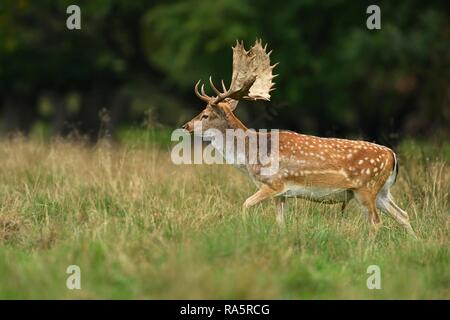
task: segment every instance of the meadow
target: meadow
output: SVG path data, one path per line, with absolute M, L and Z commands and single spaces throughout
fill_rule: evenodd
M 101 142 L 94 147 L 77 140 L 3 139 L 0 143 L 0 299 L 11 299 L 232 299 L 450 299 L 450 243 L 449 232 L 450 146 L 446 143 L 438 147 L 407 140 L 399 146 L 400 172 L 393 192 L 398 204 L 408 212 L 419 240 L 408 237 L 404 230 L 386 215 L 382 215 L 384 224 L 375 238 L 370 237 L 367 223 L 353 201 L 342 215 L 339 205 L 327 205 L 296 199 L 289 200 L 286 227 L 280 228 L 275 222 L 275 205 L 269 201 L 251 210 L 248 218 L 244 220 L 241 213 L 241 204 L 256 190 L 251 182 L 237 170 L 225 165 L 174 165 L 170 160 L 170 148 L 149 132 L 136 138 L 125 138 L 119 146 Z M 66 286 L 68 265 L 78 265 L 81 270 L 81 290 L 69 290 Z M 381 270 L 381 290 L 369 290 L 366 285 L 369 265 L 378 265 Z

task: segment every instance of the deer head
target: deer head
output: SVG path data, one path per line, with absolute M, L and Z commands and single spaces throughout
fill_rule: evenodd
M 222 91 L 216 88 L 210 76 L 209 81 L 210 85 L 216 95 L 214 96 L 207 96 L 203 83 L 199 91 L 200 80 L 196 83 L 194 91 L 198 98 L 205 102 L 206 106 L 203 111 L 182 127 L 190 133 L 194 131 L 194 124 L 201 123 L 202 133 L 209 129 L 216 129 L 222 132 L 229 128 L 244 128 L 241 122 L 235 117 L 233 113 L 239 101 L 243 99 L 248 100 L 270 100 L 270 91 L 274 90 L 272 79 L 276 76 L 272 75 L 272 70 L 277 64 L 270 66 L 270 56 L 271 52 L 266 53 L 267 45 L 263 47 L 261 40 L 256 40 L 255 44 L 250 50 L 246 51 L 242 42 L 237 42 L 233 50 L 233 66 L 231 84 L 227 90 L 223 80 L 221 81 Z

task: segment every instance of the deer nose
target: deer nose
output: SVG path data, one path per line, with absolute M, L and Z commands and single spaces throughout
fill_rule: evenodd
M 186 123 L 182 126 L 182 129 L 189 131 L 189 125 L 190 124 Z

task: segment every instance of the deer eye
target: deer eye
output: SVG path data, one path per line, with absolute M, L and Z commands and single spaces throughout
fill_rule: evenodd
M 209 116 L 206 114 L 205 114 L 201 116 L 201 120 L 208 119 Z

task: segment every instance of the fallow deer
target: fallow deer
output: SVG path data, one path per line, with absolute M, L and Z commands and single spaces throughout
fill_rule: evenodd
M 278 172 L 271 175 L 261 175 L 261 164 L 246 164 L 241 166 L 260 189 L 243 203 L 244 210 L 269 198 L 275 198 L 277 205 L 277 221 L 282 224 L 284 220 L 285 202 L 286 197 L 299 197 L 322 202 L 343 203 L 343 208 L 352 198 L 356 198 L 371 225 L 376 231 L 382 222 L 376 208 L 390 215 L 408 231 L 411 235 L 415 235 L 409 221 L 408 214 L 394 202 L 390 190 L 396 179 L 398 171 L 398 163 L 395 153 L 387 147 L 364 141 L 317 137 L 288 131 L 279 131 Z M 240 100 L 270 100 L 270 93 L 273 89 L 272 72 L 275 65 L 270 65 L 270 53 L 262 46 L 262 42 L 257 40 L 255 44 L 250 50 L 246 51 L 242 43 L 237 42 L 233 50 L 233 67 L 230 87 L 227 90 L 222 79 L 222 92 L 217 89 L 210 77 L 210 85 L 217 96 L 207 96 L 203 84 L 199 92 L 200 81 L 195 84 L 195 94 L 207 104 L 203 111 L 182 127 L 191 134 L 196 123 L 201 123 L 202 133 L 211 128 L 223 133 L 228 129 L 248 130 L 233 113 Z M 262 135 L 253 130 L 251 134 Z M 242 157 L 249 157 L 245 152 Z

